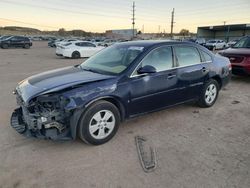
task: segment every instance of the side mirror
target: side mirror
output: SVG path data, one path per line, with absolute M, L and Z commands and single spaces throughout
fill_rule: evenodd
M 156 71 L 155 67 L 148 65 L 145 66 L 140 68 L 137 70 L 138 75 L 139 74 L 143 74 L 156 73 Z

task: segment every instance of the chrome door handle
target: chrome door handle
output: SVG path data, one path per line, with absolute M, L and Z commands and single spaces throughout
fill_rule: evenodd
M 171 79 L 177 76 L 175 75 L 170 75 L 172 74 L 168 75 L 167 79 Z

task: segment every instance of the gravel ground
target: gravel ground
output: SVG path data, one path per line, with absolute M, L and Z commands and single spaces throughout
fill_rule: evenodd
M 116 188 L 127 187 L 149 187 L 178 188 L 182 187 L 201 188 L 250 188 L 250 86 L 250 77 L 234 77 L 229 85 L 221 91 L 217 102 L 212 108 L 202 109 L 193 104 L 183 105 L 130 120 L 122 124 L 116 136 L 107 144 L 100 146 L 89 146 L 78 140 L 69 142 L 58 142 L 25 138 L 12 129 L 9 124 L 10 116 L 16 105 L 12 91 L 18 82 L 28 76 L 47 70 L 77 64 L 84 60 L 73 60 L 56 57 L 54 49 L 47 47 L 45 42 L 36 42 L 30 50 L 20 49 L 0 50 L 0 162 L 0 188 L 11 187 L 56 187 L 60 188 L 69 187 L 112 187 Z M 145 173 L 140 165 L 135 143 L 136 135 L 145 136 L 157 150 L 157 169 L 150 173 Z

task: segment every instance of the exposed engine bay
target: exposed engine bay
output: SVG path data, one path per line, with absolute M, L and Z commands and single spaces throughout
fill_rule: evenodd
M 12 121 L 16 121 L 21 126 L 12 126 L 20 133 L 26 134 L 28 136 L 32 136 L 41 138 L 56 139 L 59 137 L 67 138 L 69 131 L 69 117 L 71 116 L 71 112 L 66 112 L 64 108 L 69 101 L 63 97 L 59 95 L 42 95 L 35 98 L 31 100 L 27 107 L 23 102 L 21 97 L 17 92 L 17 102 L 20 108 L 16 110 L 12 118 Z

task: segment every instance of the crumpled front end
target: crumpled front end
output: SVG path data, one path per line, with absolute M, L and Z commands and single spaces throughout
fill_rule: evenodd
M 58 140 L 68 140 L 72 139 L 70 132 L 70 121 L 71 111 L 65 111 L 64 107 L 68 101 L 64 97 L 57 95 L 45 95 L 39 96 L 32 100 L 28 105 L 24 103 L 20 95 L 17 92 L 17 103 L 20 107 L 13 112 L 11 118 L 11 126 L 19 133 L 24 135 L 28 137 L 34 137 L 47 139 Z

